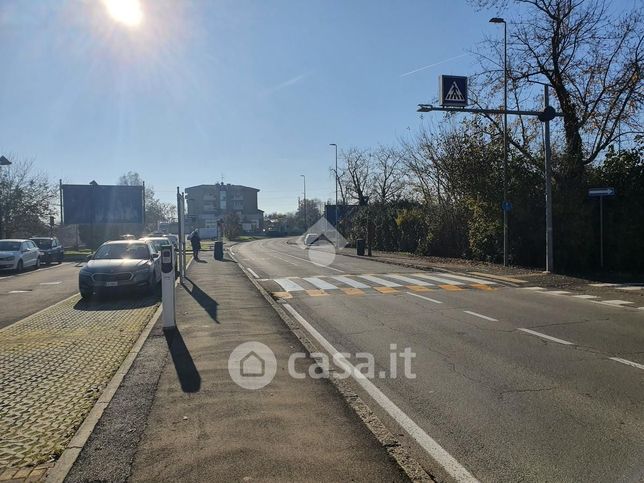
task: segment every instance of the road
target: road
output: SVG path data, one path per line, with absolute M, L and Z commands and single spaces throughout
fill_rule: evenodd
M 22 273 L 16 274 L 10 271 L 0 271 L 0 319 L 0 329 L 16 322 L 28 316 L 52 305 L 78 292 L 78 276 L 79 266 L 75 263 L 65 262 L 59 265 L 44 266 L 38 270 L 28 269 Z
M 377 366 L 372 390 L 363 384 L 356 390 L 428 471 L 443 479 L 449 474 L 465 481 L 468 474 L 482 481 L 644 481 L 644 310 L 598 304 L 581 298 L 564 297 L 487 281 L 470 275 L 420 271 L 338 254 L 329 266 L 309 260 L 309 252 L 280 238 L 238 244 L 231 250 L 237 260 L 281 303 L 319 333 L 327 348 L 354 355 L 363 351 L 373 354 Z M 379 377 L 390 373 L 390 344 L 399 352 L 409 346 L 416 355 L 411 365 L 416 378 L 405 378 L 399 366 L 397 377 Z

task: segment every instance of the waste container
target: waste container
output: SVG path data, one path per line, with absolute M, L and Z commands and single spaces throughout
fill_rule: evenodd
M 214 244 L 214 256 L 215 260 L 223 260 L 223 242 L 221 241 L 215 241 Z
M 357 239 L 356 242 L 357 255 L 360 256 L 364 256 L 365 252 L 365 240 L 363 239 Z

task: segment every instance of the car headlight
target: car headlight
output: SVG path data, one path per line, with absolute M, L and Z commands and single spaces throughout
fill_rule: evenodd
M 136 269 L 134 272 L 135 275 L 145 275 L 149 274 L 150 268 L 149 266 L 144 266 L 144 267 Z
M 9 257 L 0 258 L 0 260 L 5 261 L 13 261 L 15 258 L 15 256 L 7 256 Z
M 92 275 L 91 271 L 85 269 L 81 269 L 79 273 L 80 276 L 91 277 Z

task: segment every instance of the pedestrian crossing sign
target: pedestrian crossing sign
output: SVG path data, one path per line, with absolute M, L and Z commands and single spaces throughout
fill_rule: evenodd
M 444 106 L 450 106 L 465 107 L 468 103 L 468 78 L 464 76 L 441 75 L 439 78 L 439 92 L 440 104 Z

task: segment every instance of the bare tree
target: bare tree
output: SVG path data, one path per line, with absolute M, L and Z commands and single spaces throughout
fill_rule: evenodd
M 377 202 L 386 203 L 400 198 L 404 191 L 405 187 L 404 173 L 402 169 L 402 155 L 399 151 L 391 147 L 380 146 L 374 150 L 372 155 L 374 172 L 373 175 L 373 189 Z
M 373 168 L 370 169 L 371 160 L 370 153 L 366 150 L 362 150 L 354 147 L 340 153 L 344 161 L 344 165 L 339 177 L 344 188 L 344 193 L 348 199 L 354 200 L 359 204 L 366 204 L 368 198 L 372 189 L 372 182 Z
M 641 6 L 618 17 L 611 12 L 610 4 L 603 0 L 473 0 L 477 5 L 503 7 L 510 3 L 516 4 L 523 13 L 509 24 L 509 74 L 514 87 L 518 88 L 543 83 L 551 85 L 563 117 L 565 148 L 559 174 L 565 179 L 580 179 L 585 166 L 593 162 L 611 144 L 621 137 L 643 132 L 641 112 L 644 99 L 642 77 L 642 64 L 644 52 L 644 31 Z M 488 85 L 498 85 L 503 74 L 502 61 L 482 53 L 483 63 L 487 66 Z M 500 54 L 498 41 L 486 44 L 481 52 L 489 51 L 491 47 Z M 541 89 L 533 89 L 535 99 L 541 95 Z

